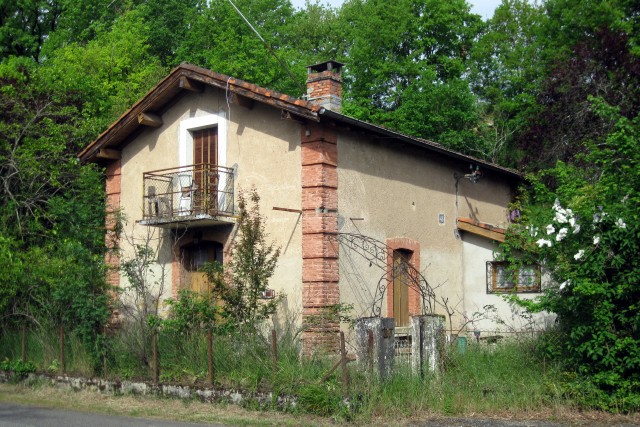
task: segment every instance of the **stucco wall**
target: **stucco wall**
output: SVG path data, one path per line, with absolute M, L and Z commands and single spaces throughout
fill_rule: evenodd
M 298 213 L 274 211 L 273 207 L 301 209 L 300 152 L 300 125 L 293 121 L 280 119 L 280 111 L 257 104 L 251 109 L 227 102 L 223 92 L 208 87 L 202 94 L 187 94 L 162 114 L 163 125 L 157 129 L 145 128 L 122 149 L 122 182 L 121 209 L 127 220 L 124 237 L 121 242 L 124 260 L 132 257 L 132 243 L 148 242 L 158 255 L 158 264 L 153 268 L 156 278 L 163 276 L 166 282 L 164 297 L 171 297 L 171 281 L 179 277 L 173 269 L 180 264 L 172 263 L 176 236 L 182 236 L 178 244 L 186 243 L 194 226 L 187 225 L 175 231 L 141 225 L 137 223 L 143 217 L 143 172 L 180 166 L 181 162 L 185 164 L 184 153 L 180 154 L 181 124 L 213 120 L 218 128 L 219 164 L 235 168 L 235 203 L 239 189 L 249 191 L 254 185 L 261 198 L 261 212 L 266 217 L 265 226 L 269 240 L 281 248 L 281 257 L 270 285 L 280 293 L 285 293 L 291 306 L 300 307 L 301 257 L 301 226 Z M 203 230 L 204 238 L 224 239 L 234 235 L 230 226 L 216 226 Z M 126 287 L 126 279 L 121 282 Z
M 464 287 L 464 303 L 458 317 L 472 318 L 474 313 L 481 313 L 480 317 L 489 317 L 482 320 L 468 324 L 465 331 L 480 330 L 482 336 L 497 334 L 507 336 L 533 330 L 541 330 L 553 323 L 555 316 L 548 313 L 540 313 L 530 317 L 524 314 L 523 310 L 504 301 L 503 294 L 495 293 L 487 294 L 486 279 L 486 262 L 493 260 L 494 252 L 496 248 L 495 243 L 491 240 L 468 233 L 464 231 L 462 235 L 463 245 Z M 518 296 L 528 299 L 541 295 L 537 293 L 520 294 Z M 495 307 L 495 311 L 485 309 L 485 305 Z
M 385 242 L 389 239 L 404 237 L 417 241 L 420 247 L 420 270 L 436 293 L 437 300 L 448 297 L 450 302 L 462 302 L 465 287 L 463 242 L 455 233 L 457 216 L 470 217 L 480 221 L 504 226 L 506 222 L 506 208 L 511 196 L 511 188 L 508 182 L 486 171 L 480 181 L 475 184 L 464 178 L 458 179 L 458 196 L 456 205 L 456 177 L 469 172 L 469 164 L 455 161 L 395 141 L 373 140 L 357 137 L 349 132 L 339 133 L 338 148 L 339 182 L 339 231 L 343 233 L 357 233 Z M 385 285 L 383 278 L 384 272 L 353 252 L 340 246 L 340 283 L 341 301 L 355 305 L 354 316 L 370 315 L 376 287 L 380 284 Z M 388 315 L 386 297 L 380 303 L 382 316 Z M 436 306 L 436 312 L 444 314 L 443 308 Z M 441 214 L 445 220 L 441 224 Z
M 228 165 L 237 168 L 236 190 L 249 191 L 254 185 L 260 195 L 261 212 L 264 216 L 268 241 L 281 248 L 281 254 L 270 284 L 279 294 L 284 294 L 287 301 L 285 309 L 280 315 L 287 317 L 280 320 L 299 320 L 301 307 L 302 255 L 302 222 L 300 213 L 274 210 L 273 207 L 297 210 L 301 210 L 300 124 L 294 121 L 281 119 L 279 110 L 257 103 L 252 110 L 237 106 L 231 106 L 230 123 L 228 137 Z

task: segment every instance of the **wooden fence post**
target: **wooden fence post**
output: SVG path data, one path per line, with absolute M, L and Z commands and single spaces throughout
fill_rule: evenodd
M 154 328 L 152 337 L 153 359 L 153 379 L 154 383 L 158 383 L 160 374 L 159 364 L 158 341 L 158 333 L 157 328 Z
M 65 351 L 65 337 L 64 326 L 60 325 L 59 328 L 59 353 L 60 365 L 61 373 L 64 374 L 66 370 Z
M 21 359 L 23 363 L 26 363 L 27 359 L 27 334 L 26 325 L 24 324 L 22 325 L 21 334 Z
M 101 345 L 103 346 L 103 356 L 102 377 L 106 379 L 108 367 L 108 362 L 107 351 L 104 347 L 105 345 L 104 341 Z M 103 326 L 102 331 L 102 333 L 106 338 L 107 330 L 106 326 Z
M 212 329 L 210 326 L 207 330 L 207 343 L 208 365 L 208 382 L 212 388 L 214 384 L 214 377 L 213 354 L 213 336 Z
M 340 344 L 341 362 L 343 373 L 343 384 L 346 390 L 348 391 L 348 383 L 347 360 L 345 347 L 345 343 L 344 332 L 340 330 Z
M 372 383 L 374 379 L 374 341 L 373 330 L 367 330 L 368 340 L 368 367 L 370 382 Z
M 277 373 L 278 363 L 277 338 L 276 331 L 276 330 L 272 328 L 271 336 L 272 346 L 273 368 L 273 374 Z

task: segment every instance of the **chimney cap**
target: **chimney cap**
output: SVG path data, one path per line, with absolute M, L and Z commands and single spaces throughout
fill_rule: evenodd
M 345 64 L 338 62 L 334 60 L 331 60 L 308 66 L 307 67 L 309 73 L 314 72 L 320 72 L 336 70 L 336 72 L 340 72 L 340 70 Z

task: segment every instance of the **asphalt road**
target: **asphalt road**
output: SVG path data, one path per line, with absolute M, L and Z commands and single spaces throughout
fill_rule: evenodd
M 138 427 L 226 427 L 220 424 L 206 424 L 188 423 L 109 415 L 102 415 L 75 411 L 35 407 L 11 403 L 0 402 L 0 427 L 110 427 L 115 426 Z M 571 423 L 558 423 L 546 421 L 527 420 L 513 421 L 470 418 L 440 418 L 415 422 L 409 425 L 417 427 L 566 427 L 577 426 L 638 427 L 638 424 L 610 423 L 603 424 L 585 422 Z
M 111 427 L 115 426 L 140 427 L 226 427 L 219 424 L 198 424 L 156 420 L 118 416 L 102 415 L 80 412 L 27 406 L 11 403 L 0 402 L 0 427 Z

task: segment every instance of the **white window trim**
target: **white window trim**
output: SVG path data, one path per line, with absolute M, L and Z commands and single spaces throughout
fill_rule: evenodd
M 193 137 L 191 132 L 197 130 L 212 127 L 217 127 L 218 131 L 218 150 L 217 157 L 219 166 L 227 166 L 227 125 L 226 114 L 224 110 L 220 110 L 218 114 L 210 114 L 192 118 L 181 121 L 179 127 L 179 166 L 187 166 L 193 164 Z

